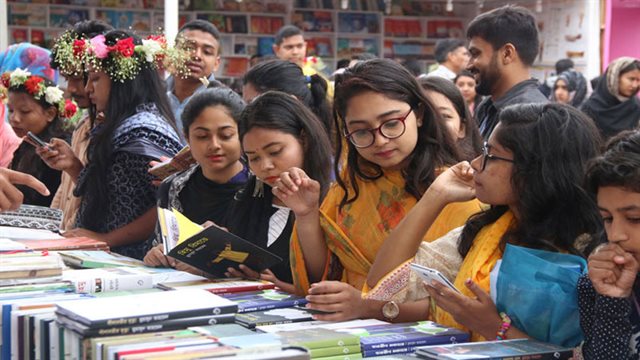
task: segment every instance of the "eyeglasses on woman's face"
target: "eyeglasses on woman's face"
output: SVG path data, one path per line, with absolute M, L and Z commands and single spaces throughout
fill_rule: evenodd
M 382 122 L 378 127 L 370 129 L 363 129 L 355 130 L 349 133 L 346 133 L 345 136 L 356 148 L 366 148 L 372 145 L 375 141 L 376 133 L 379 132 L 384 137 L 388 139 L 394 139 L 403 135 L 406 129 L 405 121 L 409 115 L 413 110 L 411 107 L 408 112 L 403 117 L 388 119 Z
M 500 160 L 512 163 L 514 163 L 514 160 L 505 158 L 495 155 L 489 153 L 490 147 L 490 146 L 486 140 L 483 144 L 482 149 L 482 156 L 481 171 L 484 171 L 489 160 Z

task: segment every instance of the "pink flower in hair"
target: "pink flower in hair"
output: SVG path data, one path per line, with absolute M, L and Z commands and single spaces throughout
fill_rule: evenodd
M 97 58 L 102 59 L 107 58 L 109 53 L 109 49 L 107 45 L 105 43 L 106 39 L 105 39 L 104 35 L 99 35 L 94 37 L 90 40 L 91 44 L 91 48 L 93 52 Z

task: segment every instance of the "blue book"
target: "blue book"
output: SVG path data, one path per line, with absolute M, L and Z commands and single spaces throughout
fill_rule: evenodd
M 266 290 L 262 290 L 246 292 L 221 294 L 223 295 L 220 295 L 238 304 L 238 313 L 242 313 L 298 306 L 303 306 L 308 302 L 304 297 L 293 295 L 279 290 L 271 289 Z
M 421 321 L 418 322 L 377 325 L 367 326 L 358 328 L 341 329 L 337 331 L 343 331 L 360 336 L 361 347 L 363 352 L 375 350 L 409 348 L 413 348 L 417 346 L 445 344 L 468 342 L 470 338 L 469 334 L 460 330 L 443 326 L 430 321 Z M 403 352 L 408 352 L 412 350 L 407 350 Z

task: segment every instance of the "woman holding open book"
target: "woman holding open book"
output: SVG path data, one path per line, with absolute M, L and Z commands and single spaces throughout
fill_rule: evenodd
M 371 288 L 366 297 L 402 302 L 431 297 L 436 305 L 429 309 L 427 317 L 441 324 L 471 331 L 473 340 L 530 337 L 566 346 L 575 346 L 580 340 L 575 292 L 575 285 L 586 264 L 579 256 L 588 253 L 593 242 L 591 234 L 597 234 L 601 228 L 597 208 L 582 184 L 587 161 L 598 153 L 599 139 L 597 129 L 588 118 L 570 106 L 555 104 L 524 104 L 505 108 L 500 115 L 500 121 L 483 148 L 483 154 L 472 161 L 459 163 L 438 177 L 405 219 L 387 237 L 368 275 L 367 283 Z M 525 264 L 511 273 L 503 272 L 508 251 L 515 245 L 520 249 L 534 249 L 547 250 L 542 254 L 561 260 L 578 260 L 582 268 L 567 272 L 574 277 L 574 283 L 566 286 L 569 296 L 557 299 L 554 286 L 563 279 L 548 283 L 546 288 L 536 287 L 547 278 L 526 277 Z M 431 243 L 422 243 L 422 237 L 443 207 L 452 202 L 469 200 L 474 197 L 492 206 L 470 218 L 464 226 Z M 500 277 L 496 294 L 492 272 L 500 259 L 502 263 L 499 276 L 511 276 L 510 288 L 514 285 L 524 285 L 521 300 L 514 300 L 515 293 L 508 293 L 499 311 L 492 297 L 497 297 L 496 304 L 501 305 Z M 411 262 L 438 270 L 451 279 L 456 290 L 434 281 L 425 285 L 409 268 Z M 517 318 L 524 300 L 534 304 L 537 313 Z M 563 313 L 569 306 L 574 310 L 571 318 Z
M 431 102 L 426 97 L 413 75 L 397 63 L 384 59 L 375 59 L 357 64 L 335 78 L 335 97 L 336 129 L 341 129 L 335 142 L 338 149 L 336 159 L 346 159 L 346 165 L 338 161 L 334 163 L 338 184 L 331 187 L 323 202 L 318 179 L 304 169 L 294 169 L 280 175 L 273 193 L 295 212 L 296 219 L 291 258 L 296 293 L 308 294 L 309 307 L 334 313 L 329 315 L 317 315 L 320 320 L 343 320 L 357 318 L 376 318 L 397 321 L 412 321 L 422 317 L 426 304 L 401 304 L 397 313 L 383 310 L 384 302 L 362 300 L 361 293 L 368 272 L 384 240 L 409 211 L 442 170 L 458 161 L 457 149 Z M 479 204 L 473 201 L 450 205 L 426 234 L 420 234 L 421 240 L 432 241 L 465 222 L 468 216 L 480 210 Z M 346 154 L 342 151 L 347 143 Z
M 157 71 L 158 51 L 165 48 L 159 40 L 149 39 L 143 43 L 137 36 L 122 30 L 112 30 L 105 34 L 96 36 L 89 40 L 80 40 L 73 43 L 72 54 L 77 54 L 88 70 L 87 92 L 96 113 L 103 112 L 106 120 L 92 129 L 88 150 L 88 163 L 84 167 L 79 160 L 68 172 L 76 182 L 75 195 L 82 198 L 76 221 L 77 228 L 63 234 L 70 237 L 86 236 L 107 242 L 113 251 L 141 260 L 150 247 L 150 239 L 156 223 L 156 188 L 151 184 L 152 176 L 147 172 L 149 160 L 157 160 L 162 156 L 172 156 L 182 147 L 175 128 L 175 122 L 160 78 Z
M 193 222 L 201 224 L 209 220 L 219 225 L 224 225 L 228 210 L 237 191 L 243 188 L 249 177 L 249 171 L 242 158 L 242 151 L 238 131 L 238 123 L 245 104 L 239 95 L 227 88 L 214 88 L 204 90 L 194 95 L 187 104 L 182 114 L 183 131 L 193 157 L 198 164 L 163 181 L 158 190 L 158 207 L 178 210 Z M 150 266 L 177 266 L 176 261 L 164 256 L 163 244 L 159 244 L 148 252 L 144 259 L 145 263 Z
M 318 191 L 321 197 L 325 194 L 330 182 L 331 164 L 332 158 L 330 141 L 321 122 L 302 102 L 283 92 L 269 91 L 257 97 L 245 108 L 239 126 L 240 138 L 253 175 L 243 190 L 236 196 L 226 226 L 231 232 L 283 258 L 283 262 L 259 274 L 243 265 L 239 269 L 229 268 L 228 275 L 263 279 L 273 282 L 284 291 L 293 292 L 292 275 L 289 260 L 290 240 L 295 219 L 294 214 L 281 199 L 272 193 L 275 182 L 292 168 L 301 168 L 318 180 Z

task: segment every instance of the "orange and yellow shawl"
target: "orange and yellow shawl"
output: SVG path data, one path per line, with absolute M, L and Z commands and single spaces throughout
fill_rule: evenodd
M 329 253 L 323 276 L 323 280 L 341 280 L 361 290 L 365 283 L 368 272 L 384 240 L 416 203 L 416 199 L 404 190 L 405 182 L 400 171 L 390 171 L 373 181 L 356 180 L 359 188 L 359 196 L 357 200 L 345 206 L 339 212 L 339 204 L 345 192 L 335 183 L 329 191 L 320 208 L 320 221 Z M 477 200 L 467 202 L 450 204 L 446 206 L 424 237 L 424 241 L 432 241 L 446 234 L 451 230 L 464 224 L 469 216 L 482 210 Z M 293 278 L 297 293 L 306 294 L 310 286 L 303 255 L 297 233 L 294 227 L 291 243 L 290 255 Z M 334 254 L 344 269 L 340 279 L 327 279 L 328 270 L 331 266 L 330 261 L 335 260 L 331 255 Z
M 498 260 L 502 259 L 503 253 L 500 245 L 502 237 L 512 225 L 514 218 L 512 211 L 508 211 L 495 222 L 482 228 L 476 237 L 469 251 L 463 261 L 454 283 L 457 289 L 466 296 L 474 298 L 475 296 L 464 284 L 465 280 L 470 278 L 486 292 L 490 293 L 490 273 Z M 450 327 L 456 327 L 465 331 L 469 331 L 454 320 L 453 316 L 436 306 L 435 314 L 431 314 L 431 318 L 438 323 Z M 476 333 L 471 332 L 472 341 L 486 341 L 483 337 Z

